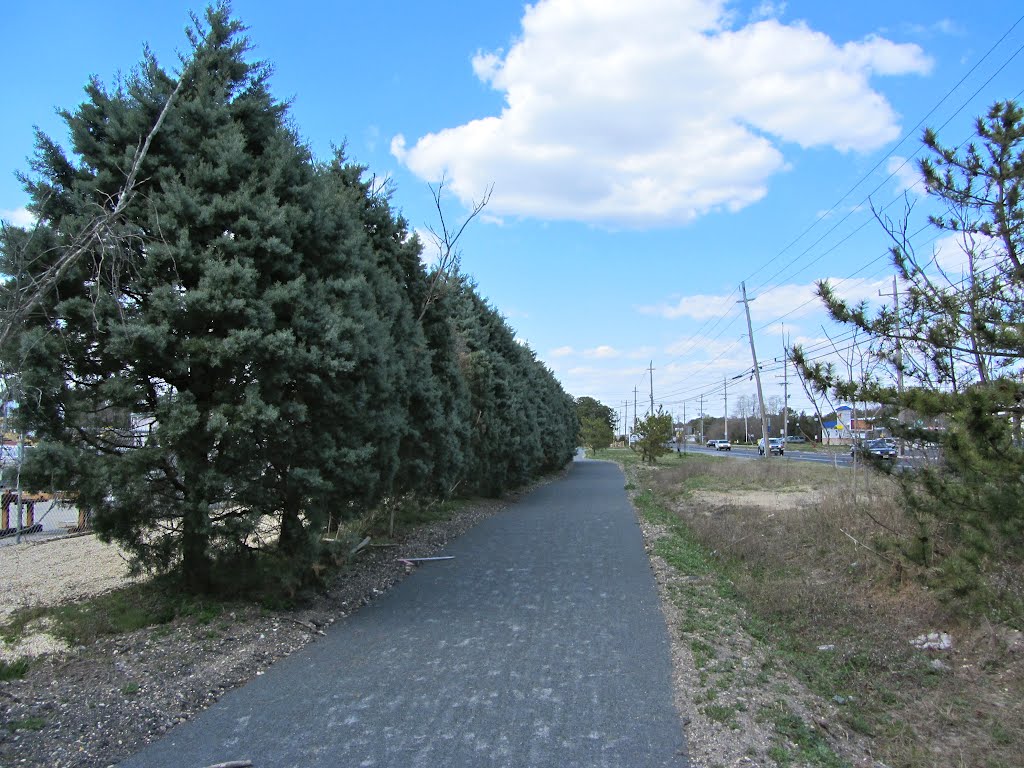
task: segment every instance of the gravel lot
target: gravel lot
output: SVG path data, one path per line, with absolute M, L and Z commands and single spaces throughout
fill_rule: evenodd
M 26 537 L 20 545 L 9 541 L 0 546 L 0 579 L 4 586 L 0 598 L 0 622 L 4 621 L 17 609 L 28 606 L 57 604 L 99 594 L 122 585 L 128 580 L 128 569 L 124 556 L 116 546 L 102 543 L 95 535 L 77 535 L 36 541 L 33 537 Z

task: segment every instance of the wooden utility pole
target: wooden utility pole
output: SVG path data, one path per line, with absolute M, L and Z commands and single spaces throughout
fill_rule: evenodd
M 784 327 L 783 323 L 784 355 L 784 374 L 783 378 L 784 390 L 783 421 L 783 437 L 784 443 L 788 435 L 788 352 L 789 346 L 785 336 Z
M 900 401 L 901 407 L 897 417 L 902 423 L 904 419 L 904 412 L 902 408 L 903 384 L 903 358 L 901 338 L 901 331 L 899 323 L 899 296 L 897 280 L 895 273 L 892 278 L 892 293 L 884 293 L 879 289 L 879 297 L 893 297 L 894 316 L 896 323 L 895 334 L 897 358 L 896 362 L 897 376 L 897 389 Z M 905 455 L 905 444 L 902 436 L 899 440 L 899 452 L 901 456 Z
M 701 445 L 705 445 L 704 424 L 703 394 L 701 394 L 700 399 L 700 423 L 701 441 Z
M 742 302 L 744 305 L 748 329 L 748 334 L 753 362 L 753 367 L 756 383 L 759 405 L 761 411 L 762 433 L 762 439 L 764 443 L 764 455 L 767 460 L 771 455 L 768 431 L 767 415 L 764 402 L 760 373 L 757 360 L 749 308 L 749 302 L 745 288 L 745 283 L 741 283 Z
M 650 416 L 653 416 L 655 412 L 654 409 L 653 384 L 653 359 L 650 363 L 648 371 L 650 375 Z
M 624 439 L 628 446 L 628 399 L 624 401 L 624 408 L 623 429 L 623 433 Z
M 638 420 L 638 415 L 637 400 L 638 390 L 635 386 L 634 391 L 634 421 Z
M 727 378 L 723 376 L 724 394 L 724 437 L 727 442 L 729 438 L 728 431 L 728 405 Z
M 683 404 L 683 449 L 685 453 L 687 450 L 687 443 L 688 441 L 686 431 L 687 427 L 686 410 L 686 403 L 684 399 Z

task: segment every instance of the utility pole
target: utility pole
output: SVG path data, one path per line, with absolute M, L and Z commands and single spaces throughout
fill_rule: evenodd
M 879 289 L 879 296 L 893 298 L 894 317 L 896 322 L 896 345 L 897 359 L 896 363 L 897 375 L 897 389 L 901 406 L 897 416 L 902 424 L 904 417 L 902 406 L 903 386 L 903 358 L 901 338 L 901 330 L 899 324 L 899 296 L 897 280 L 895 273 L 892 278 L 892 294 L 884 293 Z M 899 451 L 901 456 L 905 455 L 905 443 L 901 436 L 899 440 Z
M 728 405 L 727 378 L 723 376 L 724 392 L 724 437 L 727 442 L 729 438 L 728 429 Z
M 654 416 L 654 408 L 653 385 L 653 359 L 650 363 L 648 371 L 650 375 L 650 416 Z
M 628 400 L 624 400 L 624 406 L 623 429 L 623 437 L 628 446 Z
M 687 428 L 686 409 L 686 403 L 684 399 L 683 404 L 683 451 L 686 452 L 687 450 L 687 445 L 688 441 L 686 432 Z
M 783 436 L 784 442 L 788 435 L 788 353 L 789 345 L 785 335 L 784 324 L 782 324 L 784 343 L 784 374 L 783 378 L 784 390 L 783 421 Z
M 638 418 L 637 398 L 638 392 L 637 388 L 635 386 L 634 391 L 634 420 L 635 422 Z
M 700 421 L 701 441 L 701 445 L 705 445 L 704 426 L 704 420 L 703 397 L 703 393 L 700 396 Z
M 745 288 L 745 283 L 741 282 L 742 303 L 744 304 L 748 329 L 748 334 L 752 357 L 762 424 L 762 438 L 764 442 L 764 455 L 766 459 L 770 458 L 771 454 L 769 441 L 767 415 L 765 408 L 760 373 L 757 360 L 749 308 L 749 302 Z

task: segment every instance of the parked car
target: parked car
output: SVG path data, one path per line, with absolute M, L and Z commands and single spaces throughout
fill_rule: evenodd
M 784 450 L 785 446 L 783 438 L 769 438 L 768 444 L 770 453 L 773 454 L 784 455 Z M 760 455 L 765 455 L 764 439 L 762 438 L 758 444 L 758 450 Z
M 712 447 L 719 451 L 726 450 L 731 452 L 731 444 L 728 440 L 722 439 L 717 440 L 712 440 L 708 442 L 708 447 Z
M 806 443 L 807 439 L 802 435 L 790 435 L 785 438 L 785 443 Z
M 882 459 L 893 460 L 897 459 L 897 451 L 895 446 L 886 438 L 868 440 L 852 444 L 850 454 L 853 456 L 857 455 L 864 456 L 874 456 Z

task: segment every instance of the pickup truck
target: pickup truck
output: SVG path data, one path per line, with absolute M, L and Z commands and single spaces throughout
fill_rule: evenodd
M 783 438 L 768 438 L 769 450 L 771 454 L 777 454 L 783 457 L 785 445 Z M 760 455 L 765 455 L 764 439 L 762 438 L 758 444 L 758 450 Z

